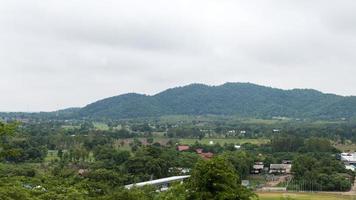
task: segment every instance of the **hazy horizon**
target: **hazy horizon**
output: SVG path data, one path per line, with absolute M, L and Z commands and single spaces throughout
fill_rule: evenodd
M 266 1 L 197 0 L 165 1 L 161 0 L 145 1 L 140 0 L 124 1 L 111 0 L 105 1 L 61 1 L 13 0 L 0 3 L 0 104 L 0 111 L 51 111 L 72 107 L 81 107 L 104 98 L 132 92 L 151 95 L 169 88 L 196 83 L 218 85 L 228 82 L 250 82 L 260 85 L 283 89 L 304 88 L 315 89 L 323 92 L 347 96 L 356 95 L 356 80 L 354 76 L 356 69 L 356 2 L 351 0 L 326 2 L 321 0 L 309 1 L 274 0 Z

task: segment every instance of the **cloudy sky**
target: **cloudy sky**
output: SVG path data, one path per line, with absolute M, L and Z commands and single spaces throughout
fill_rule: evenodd
M 295 88 L 313 88 L 325 92 L 356 96 L 356 0 L 292 0 L 160 0 L 45 0 L 0 0 L 0 111 L 49 111 L 67 107 L 82 106 L 102 98 L 130 92 L 154 94 L 167 88 L 198 82 L 216 86 L 225 82 L 249 82 L 286 89 Z

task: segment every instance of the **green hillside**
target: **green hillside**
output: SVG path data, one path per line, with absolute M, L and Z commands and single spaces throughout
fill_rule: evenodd
M 210 86 L 199 84 L 194 84 L 182 87 L 172 88 L 152 96 L 137 94 L 126 94 L 108 98 L 91 104 L 79 110 L 78 116 L 92 118 L 113 118 L 117 119 L 143 117 L 156 117 L 166 115 L 204 115 L 208 114 L 219 115 L 232 115 L 244 117 L 272 117 L 277 116 L 301 118 L 321 118 L 325 119 L 352 118 L 356 117 L 356 97 L 346 97 L 330 94 L 325 94 L 315 90 L 305 89 L 284 90 L 256 85 L 248 83 L 228 83 L 218 86 Z

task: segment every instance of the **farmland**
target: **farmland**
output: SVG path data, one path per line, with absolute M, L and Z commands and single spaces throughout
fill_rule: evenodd
M 258 193 L 260 200 L 285 200 L 283 199 L 290 200 L 355 200 L 356 196 L 345 195 L 337 194 L 316 193 Z
M 193 144 L 197 142 L 204 144 L 209 144 L 211 140 L 214 143 L 212 144 L 216 144 L 218 143 L 222 145 L 226 143 L 227 144 L 231 144 L 229 143 L 236 144 L 244 144 L 249 143 L 258 145 L 261 144 L 265 144 L 270 140 L 266 139 L 246 139 L 228 138 L 205 138 L 201 140 L 195 139 L 191 139 L 187 138 L 189 139 L 179 139 L 179 141 L 181 144 L 185 144 L 189 145 Z

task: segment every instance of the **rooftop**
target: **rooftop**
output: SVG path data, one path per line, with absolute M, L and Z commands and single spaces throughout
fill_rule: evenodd
M 186 175 L 188 176 L 176 176 L 165 178 L 149 181 L 143 182 L 127 185 L 124 187 L 127 189 L 131 189 L 133 187 L 142 187 L 148 185 L 156 185 L 168 183 L 175 181 L 180 181 L 186 179 L 190 177 L 190 175 Z

